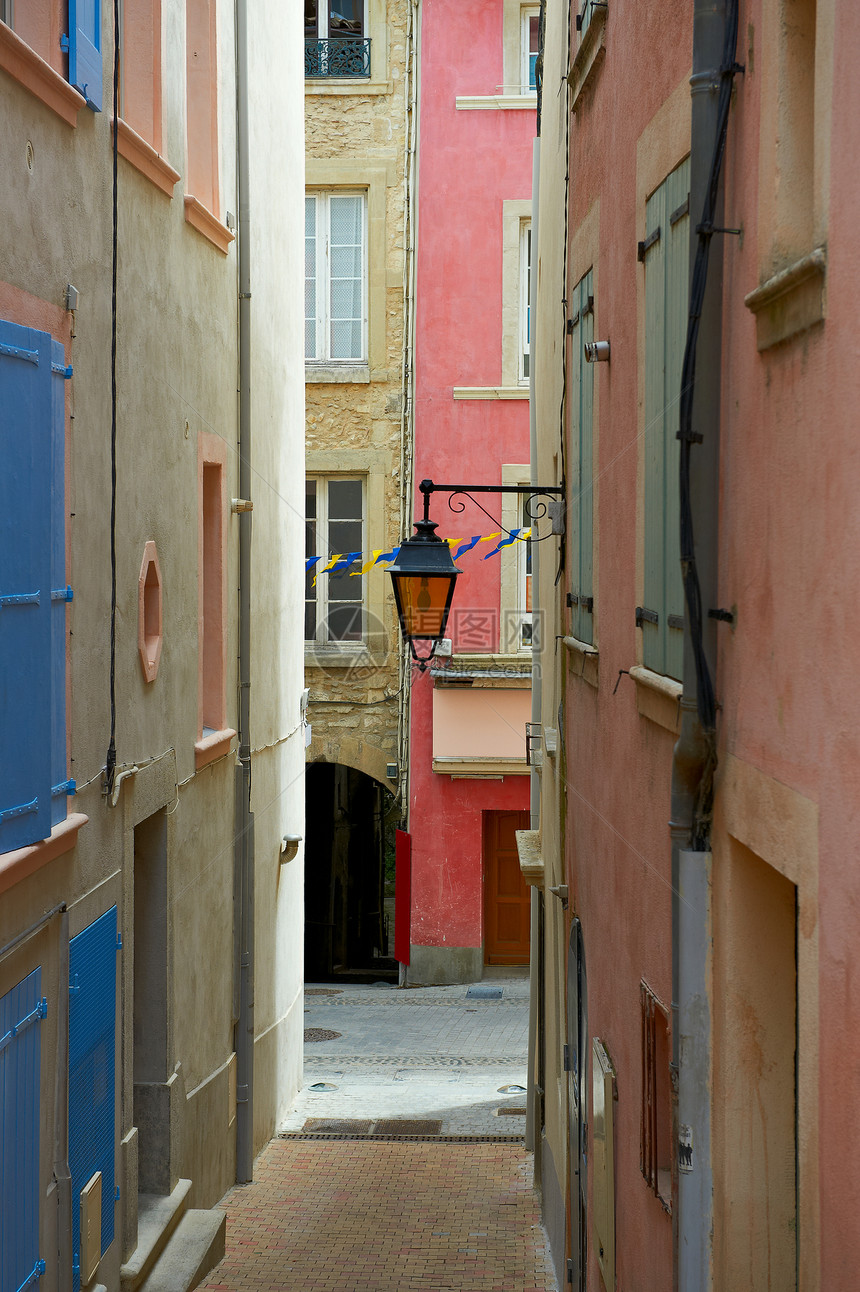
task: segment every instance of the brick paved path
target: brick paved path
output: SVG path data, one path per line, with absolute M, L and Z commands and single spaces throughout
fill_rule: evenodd
M 285 1140 L 273 1140 L 256 1163 L 254 1183 L 236 1187 L 222 1202 L 228 1213 L 226 1257 L 201 1287 L 217 1292 L 392 1292 L 556 1292 L 533 1193 L 531 1156 L 516 1144 L 499 1143 Z

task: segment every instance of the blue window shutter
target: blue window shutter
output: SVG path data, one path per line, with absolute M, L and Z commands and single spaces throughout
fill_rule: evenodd
M 65 384 L 67 373 L 63 343 L 53 340 L 52 346 L 51 499 L 50 506 L 51 528 L 50 584 L 51 590 L 51 747 L 52 763 L 51 772 L 52 792 L 51 823 L 52 827 L 64 821 L 67 815 L 67 793 L 70 787 L 67 777 L 66 725 L 66 606 L 69 594 L 66 583 L 65 547 Z
M 115 906 L 70 941 L 69 1032 L 69 1163 L 72 1180 L 72 1239 L 74 1292 L 80 1290 L 80 1192 L 95 1172 L 102 1173 L 102 1255 L 114 1238 L 115 1176 L 115 1063 L 117 910 Z
M 41 995 L 40 969 L 36 968 L 20 983 L 0 999 L 0 1200 L 0 1287 L 14 1290 L 21 1287 L 39 1264 L 40 1179 L 39 1174 L 40 1138 L 40 1068 L 41 1020 L 46 1010 Z
M 48 334 L 0 320 L 0 470 L 0 733 L 0 854 L 45 839 L 51 832 L 51 690 L 50 686 L 51 568 L 51 339 Z
M 83 95 L 91 109 L 98 111 L 102 110 L 103 87 L 101 21 L 101 0 L 69 0 L 69 81 Z

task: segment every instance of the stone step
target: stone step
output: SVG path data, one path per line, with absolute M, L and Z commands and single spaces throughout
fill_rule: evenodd
M 223 1257 L 225 1252 L 226 1211 L 220 1210 L 190 1210 L 186 1212 L 141 1288 L 141 1292 L 188 1292 L 196 1287 Z
M 189 1180 L 180 1180 L 170 1195 L 138 1194 L 138 1238 L 137 1245 L 128 1262 L 121 1266 L 121 1292 L 136 1292 L 153 1267 L 158 1257 L 187 1210 L 188 1197 L 193 1183 Z

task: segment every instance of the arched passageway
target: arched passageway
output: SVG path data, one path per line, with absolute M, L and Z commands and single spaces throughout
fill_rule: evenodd
M 396 979 L 396 961 L 389 954 L 389 933 L 393 934 L 393 918 L 386 913 L 386 874 L 393 898 L 393 834 L 397 819 L 394 796 L 383 786 L 365 773 L 339 763 L 310 763 L 306 772 L 305 979 L 310 982 L 346 975 Z

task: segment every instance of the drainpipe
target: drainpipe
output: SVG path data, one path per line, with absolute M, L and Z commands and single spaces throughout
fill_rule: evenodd
M 722 225 L 722 194 L 713 196 L 722 160 L 721 117 L 727 118 L 732 73 L 722 65 L 733 64 L 738 0 L 694 0 L 690 205 L 691 219 L 698 220 L 691 243 L 691 326 L 688 333 L 681 420 L 682 483 L 685 455 L 689 461 L 689 512 L 696 525 L 691 548 L 682 523 L 682 560 L 686 597 L 681 728 L 673 759 L 671 807 L 672 872 L 673 1074 L 678 1086 L 673 1118 L 678 1150 L 673 1168 L 676 1178 L 674 1285 L 681 1292 L 708 1292 L 713 1286 L 713 1172 L 711 1147 L 712 1031 L 712 936 L 710 823 L 716 751 L 712 678 L 716 676 L 715 621 L 708 618 L 707 609 L 718 606 L 717 591 L 723 239 L 703 230 L 704 224 Z M 701 628 L 697 640 L 691 623 L 691 572 L 701 591 Z M 696 441 L 685 437 L 684 397 L 690 386 L 692 403 L 685 430 L 695 432 Z M 706 284 L 697 312 L 697 282 Z
M 530 890 L 530 976 L 528 1050 L 528 1090 L 525 1141 L 526 1149 L 535 1153 L 534 1177 L 540 1181 L 540 1144 L 539 1087 L 544 1083 L 537 1078 L 538 1048 L 542 1039 L 542 1027 L 539 1021 L 539 1000 L 542 996 L 539 904 L 542 899 L 542 890 L 532 886 Z M 535 344 L 537 313 L 539 184 L 540 176 L 540 136 L 533 141 L 531 243 L 530 315 L 531 323 L 529 377 L 529 420 L 531 485 L 536 486 L 538 479 L 538 449 L 535 398 Z M 531 544 L 532 561 L 533 622 L 531 697 L 531 720 L 535 725 L 541 722 L 541 665 L 540 654 L 543 646 L 541 630 L 539 544 Z M 536 832 L 540 827 L 540 807 L 541 783 L 537 768 L 533 766 L 530 773 L 530 829 Z
M 234 859 L 239 900 L 238 927 L 238 966 L 239 982 L 238 1019 L 235 1030 L 237 1081 L 236 1176 L 240 1184 L 253 1179 L 254 963 L 254 823 L 251 808 L 250 674 L 250 602 L 252 513 L 246 510 L 239 513 L 239 634 L 238 763 L 236 769 L 236 837 Z M 251 500 L 251 407 L 250 392 L 251 298 L 249 185 L 249 138 L 247 28 L 247 0 L 235 0 L 238 212 L 238 268 L 239 422 L 238 433 L 240 498 Z

